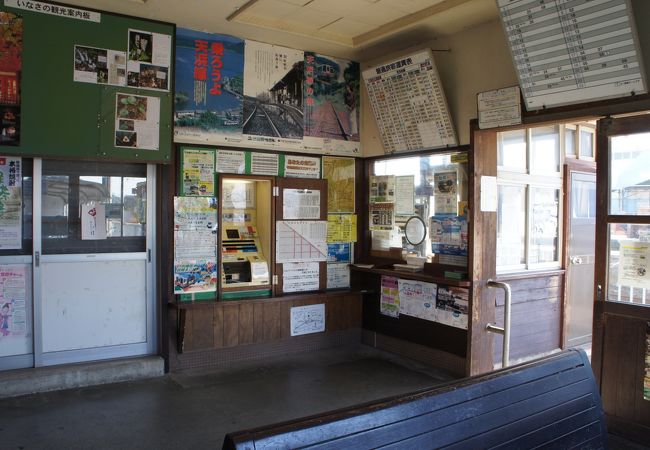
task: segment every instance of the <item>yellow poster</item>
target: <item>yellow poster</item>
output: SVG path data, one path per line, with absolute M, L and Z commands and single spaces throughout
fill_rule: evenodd
M 337 243 L 342 242 L 344 243 L 357 241 L 357 216 L 348 214 L 349 215 L 328 215 L 327 243 Z
M 325 156 L 322 158 L 323 172 L 323 178 L 328 179 L 328 213 L 354 213 L 355 203 L 355 158 L 330 157 Z

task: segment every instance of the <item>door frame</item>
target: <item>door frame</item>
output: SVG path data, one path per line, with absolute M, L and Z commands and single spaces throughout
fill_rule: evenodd
M 563 349 L 567 348 L 567 328 L 568 324 L 566 316 L 567 305 L 568 283 L 569 279 L 568 274 L 570 262 L 568 249 L 570 233 L 570 210 L 571 188 L 570 177 L 572 172 L 597 174 L 597 167 L 596 162 L 565 157 L 563 167 L 563 222 L 562 226 L 563 230 L 562 239 L 562 254 L 561 259 L 565 273 L 563 279 L 562 293 L 561 330 L 560 342 Z

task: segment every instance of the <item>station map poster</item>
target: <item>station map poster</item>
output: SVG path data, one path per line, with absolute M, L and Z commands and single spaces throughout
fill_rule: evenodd
M 246 144 L 256 147 L 303 150 L 303 92 L 302 88 L 304 76 L 304 52 L 293 49 L 247 40 L 245 47 L 244 80 L 244 108 L 243 137 Z
M 240 143 L 243 123 L 243 96 L 244 43 L 242 39 L 224 35 L 206 33 L 182 28 L 176 30 L 176 67 L 174 129 L 174 141 L 180 143 L 198 143 L 215 145 Z
M 360 154 L 359 124 L 360 96 L 359 92 L 360 82 L 360 68 L 357 62 L 325 56 L 311 52 L 305 52 L 304 109 L 304 146 L 306 151 L 352 156 Z
M 625 0 L 575 0 L 570 2 L 558 0 L 547 1 L 533 0 L 498 0 L 501 19 L 505 31 L 527 110 L 533 110 L 556 106 L 645 93 L 646 88 L 637 37 L 629 2 Z
M 431 51 L 427 49 L 363 71 L 363 76 L 369 96 L 372 108 L 381 136 L 384 149 L 386 153 L 409 151 L 457 145 L 458 141 L 441 83 Z

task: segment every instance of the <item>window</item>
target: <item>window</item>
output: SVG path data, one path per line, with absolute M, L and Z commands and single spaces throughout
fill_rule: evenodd
M 46 161 L 43 164 L 42 199 L 42 227 L 43 251 L 47 254 L 126 252 L 144 252 L 146 244 L 146 201 L 147 181 L 145 164 L 122 164 L 67 161 Z M 80 206 L 89 203 L 103 204 L 105 208 L 106 232 L 106 240 L 81 240 Z
M 497 158 L 498 172 L 497 247 L 497 270 L 501 272 L 531 270 L 560 267 L 560 205 L 562 178 L 560 170 L 562 159 L 560 142 L 566 142 L 567 136 L 562 134 L 560 126 L 547 126 L 499 133 Z
M 423 257 L 438 253 L 448 255 L 466 256 L 467 246 L 467 226 L 466 215 L 468 191 L 467 184 L 467 152 L 383 159 L 371 161 L 370 172 L 370 227 L 372 239 L 371 250 L 375 252 L 388 252 L 396 248 Z M 415 243 L 409 242 L 405 233 L 406 222 L 413 216 L 419 217 L 424 221 L 427 231 L 423 241 Z M 436 240 L 436 232 L 432 231 L 432 223 L 439 227 L 437 233 L 448 233 L 446 226 L 458 231 L 454 236 L 458 239 L 443 249 Z

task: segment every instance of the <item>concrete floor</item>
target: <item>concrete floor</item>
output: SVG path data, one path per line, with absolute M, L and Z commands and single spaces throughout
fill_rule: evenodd
M 431 387 L 452 379 L 448 374 L 396 356 L 361 345 L 241 364 L 228 369 L 191 371 L 147 380 L 67 390 L 0 400 L 0 449 L 34 450 L 39 449 L 220 449 L 225 433 L 314 414 L 394 395 Z M 640 450 L 648 448 L 611 436 L 609 448 L 613 450 Z

